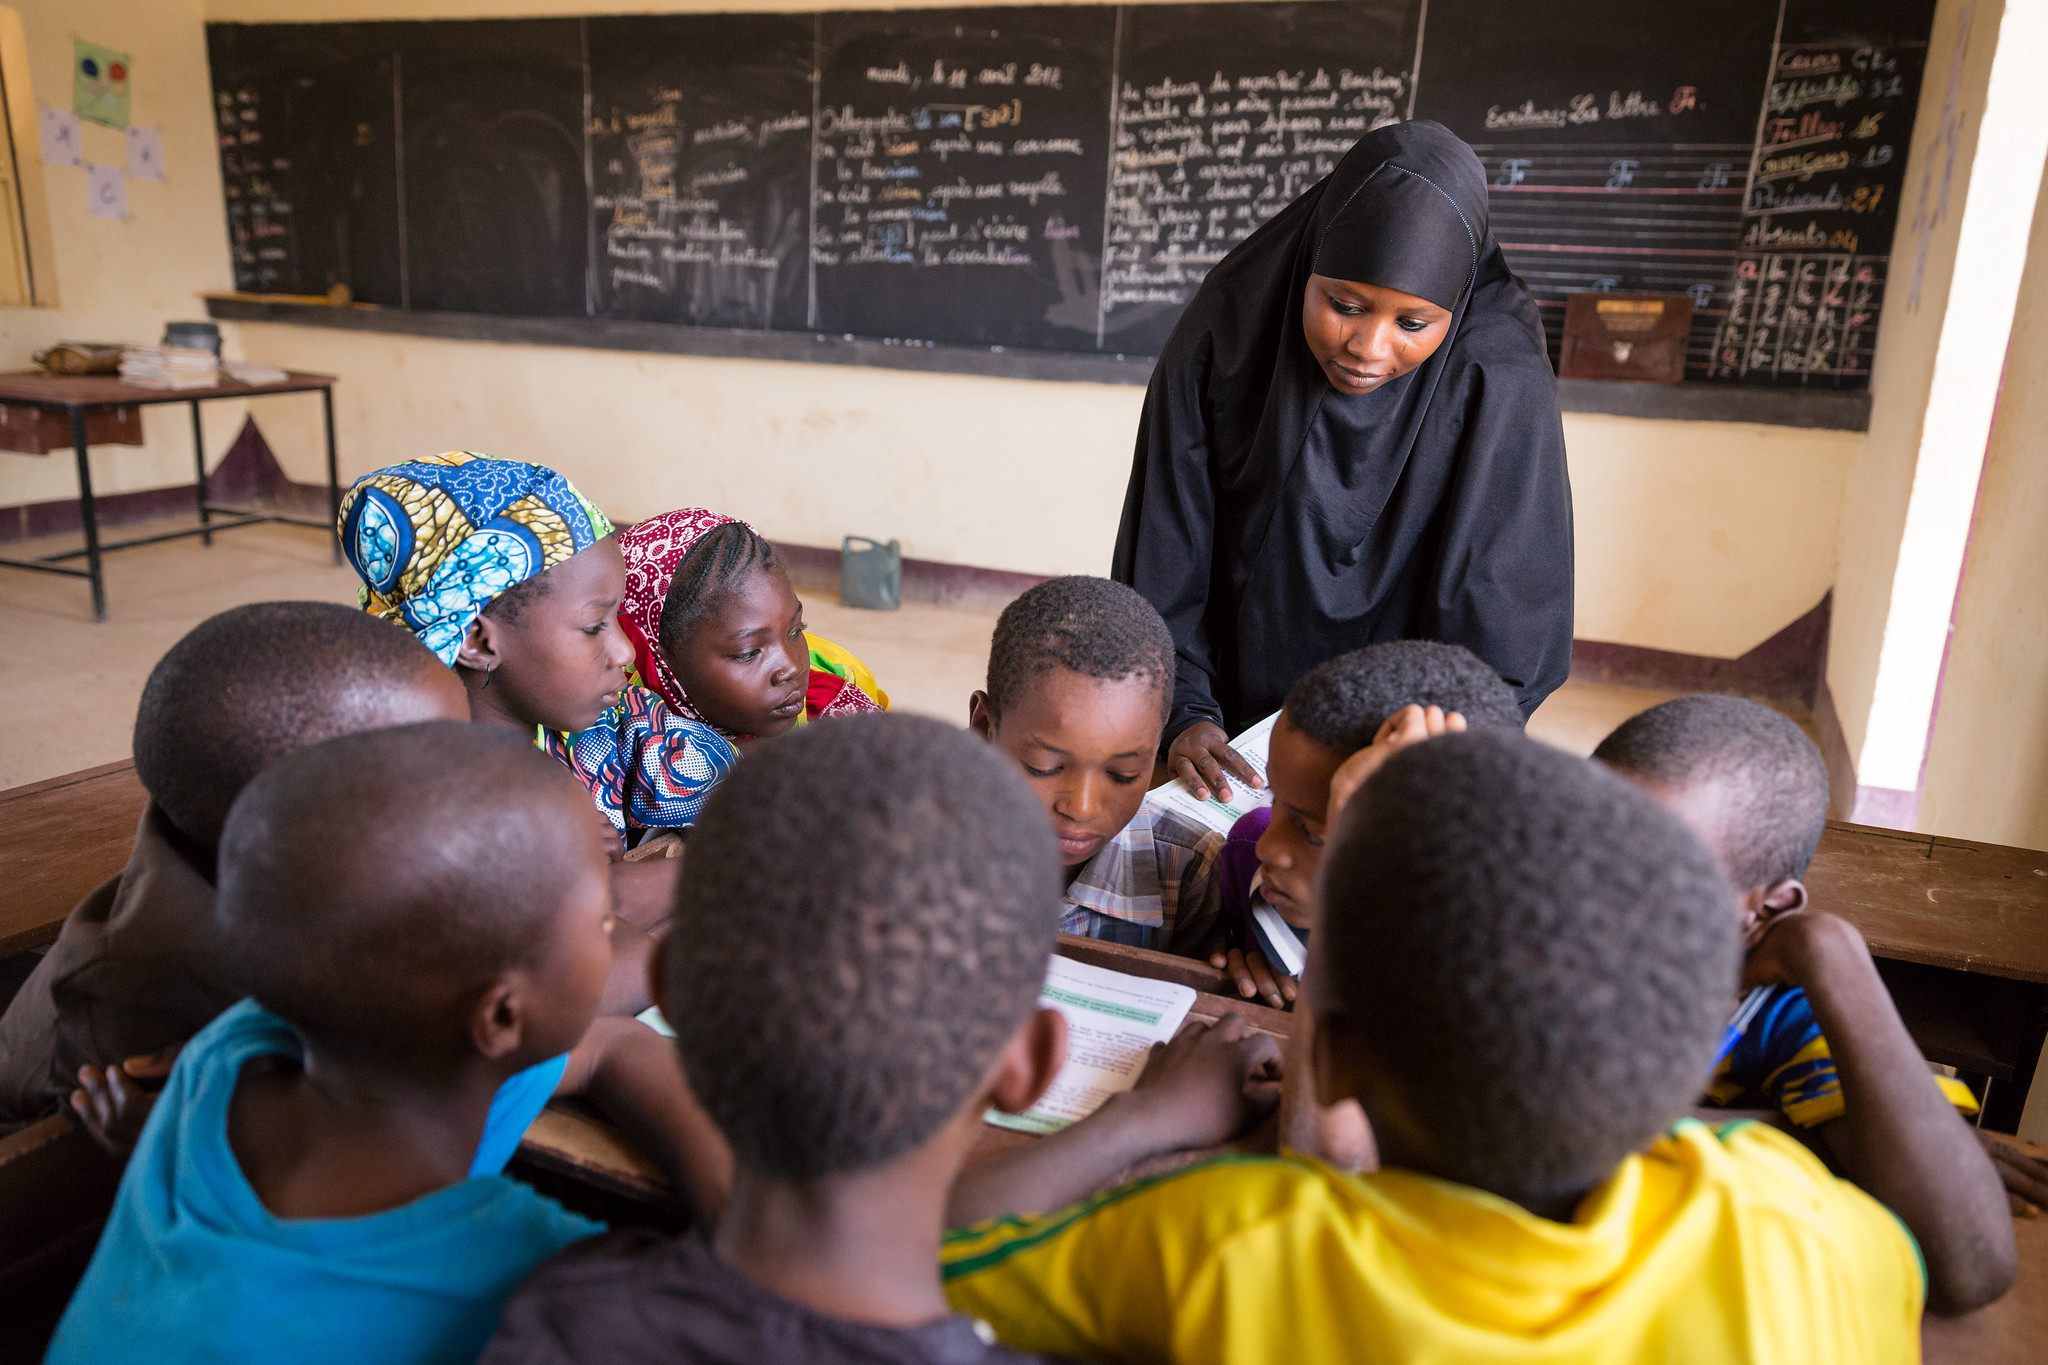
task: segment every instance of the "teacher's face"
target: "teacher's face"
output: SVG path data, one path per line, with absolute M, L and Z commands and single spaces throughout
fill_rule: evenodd
M 1447 336 L 1452 313 L 1426 300 L 1387 288 L 1311 274 L 1304 295 L 1303 326 L 1306 343 L 1332 387 L 1345 394 L 1366 394 L 1415 368 L 1433 355 Z

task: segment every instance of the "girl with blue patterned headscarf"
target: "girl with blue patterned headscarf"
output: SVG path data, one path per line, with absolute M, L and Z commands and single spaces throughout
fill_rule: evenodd
M 364 582 L 360 600 L 368 611 L 404 626 L 465 679 L 476 719 L 530 727 L 538 744 L 577 774 L 629 847 L 643 830 L 692 825 L 707 793 L 736 761 L 736 750 L 713 728 L 675 713 L 653 693 L 625 682 L 634 651 L 617 628 L 616 611 L 625 576 L 609 520 L 558 473 L 541 466 L 459 450 L 378 470 L 359 480 L 342 500 L 339 526 L 344 551 Z M 545 677 L 553 657 L 531 647 L 519 658 L 524 633 L 509 626 L 515 604 L 533 591 L 512 592 L 590 550 L 606 562 L 589 564 L 597 595 L 610 594 L 610 606 L 590 614 L 598 635 L 589 642 L 596 686 L 578 691 L 581 680 Z M 528 682 L 486 695 L 500 665 Z M 483 621 L 487 613 L 504 628 L 492 631 Z

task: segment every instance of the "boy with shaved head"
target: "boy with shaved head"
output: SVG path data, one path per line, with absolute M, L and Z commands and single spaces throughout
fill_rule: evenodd
M 275 601 L 239 607 L 207 619 L 178 642 L 155 667 L 144 689 L 135 723 L 134 752 L 137 774 L 150 797 L 126 868 L 73 909 L 54 944 L 0 1018 L 0 1132 L 61 1110 L 85 1067 L 110 1066 L 184 1042 L 241 995 L 223 978 L 211 929 L 215 851 L 231 803 L 255 774 L 285 753 L 341 734 L 418 721 L 468 718 L 462 686 L 410 634 L 337 604 Z
M 436 721 L 340 738 L 285 756 L 243 790 L 221 834 L 215 928 L 227 974 L 252 991 L 187 1044 L 130 1162 L 103 1237 L 47 1356 L 53 1363 L 148 1356 L 157 1361 L 471 1362 L 513 1285 L 546 1255 L 599 1228 L 498 1173 L 550 1094 L 590 1093 L 681 1173 L 706 1169 L 705 1126 L 662 1039 L 630 1019 L 592 1023 L 610 964 L 611 901 L 604 840 L 583 787 L 517 733 Z

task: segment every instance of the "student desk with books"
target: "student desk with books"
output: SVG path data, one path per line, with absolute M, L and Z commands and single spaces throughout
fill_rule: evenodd
M 1926 1319 L 1923 1328 L 1924 1359 L 1930 1365 L 2013 1365 L 2037 1359 L 2039 1344 L 2048 1338 L 2048 1216 L 2014 1220 L 2020 1270 L 2012 1290 L 1995 1304 L 1959 1320 Z M 577 1102 L 551 1104 L 529 1131 L 520 1154 L 527 1166 L 595 1188 L 613 1199 L 672 1208 L 668 1183 L 656 1165 L 630 1144 L 618 1130 Z M 1257 1005 L 1249 1005 L 1203 988 L 1224 986 L 1220 973 L 1189 959 L 1063 935 L 1057 951 L 1078 961 L 1193 986 L 1200 992 L 1189 1017 L 1210 1022 L 1235 1009 L 1255 1028 L 1284 1039 L 1291 1016 Z M 1034 1138 L 984 1124 L 982 1138 L 967 1160 L 970 1165 Z M 2048 1146 L 2011 1140 L 2038 1159 L 2048 1160 Z M 1166 1158 L 1167 1168 L 1187 1158 Z
M 1814 905 L 1852 921 L 1868 940 L 1913 1035 L 1930 1059 L 1989 1082 L 1987 1124 L 2003 1132 L 2016 1128 L 2048 1028 L 2048 853 L 1833 822 L 1826 828 L 1809 879 Z M 126 760 L 0 792 L 0 957 L 50 942 L 77 900 L 123 867 L 147 797 Z M 1077 938 L 1067 943 L 1067 955 L 1093 964 L 1179 982 L 1201 991 L 1232 996 L 1220 973 L 1189 959 L 1167 958 L 1146 967 L 1116 946 Z
M 622 1133 L 578 1100 L 552 1103 L 529 1130 L 520 1151 L 521 1159 L 545 1172 L 591 1186 L 608 1197 L 667 1207 L 673 1204 L 668 1182 L 657 1165 L 632 1145 Z M 1198 993 L 1188 1019 L 1210 1023 L 1235 1010 L 1254 1029 L 1284 1040 L 1291 1020 L 1287 1013 L 1225 996 L 1223 976 L 1203 962 L 1061 934 L 1057 952 L 1076 961 L 1193 987 Z M 1033 1139 L 1028 1135 L 984 1123 L 981 1138 L 967 1159 L 970 1165 Z

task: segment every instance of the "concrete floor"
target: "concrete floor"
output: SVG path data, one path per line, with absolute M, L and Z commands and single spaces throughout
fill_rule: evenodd
M 221 610 L 250 601 L 286 599 L 354 602 L 357 582 L 351 570 L 332 564 L 326 539 L 311 529 L 263 525 L 222 534 L 209 549 L 193 538 L 111 554 L 105 561 L 109 621 L 94 624 L 84 582 L 0 568 L 0 771 L 0 790 L 120 759 L 129 753 L 134 708 L 149 672 L 159 657 L 194 624 Z M 964 724 L 969 694 L 982 684 L 995 612 L 910 603 L 894 614 L 844 608 L 825 594 L 809 593 L 805 597 L 808 625 L 865 660 L 899 708 Z M 1532 735 L 1584 754 L 1619 721 L 1674 694 L 1572 682 L 1553 696 L 1530 723 Z M 69 546 L 56 542 L 9 546 L 9 553 L 33 555 Z M 116 535 L 144 534 L 152 527 L 121 528 Z

